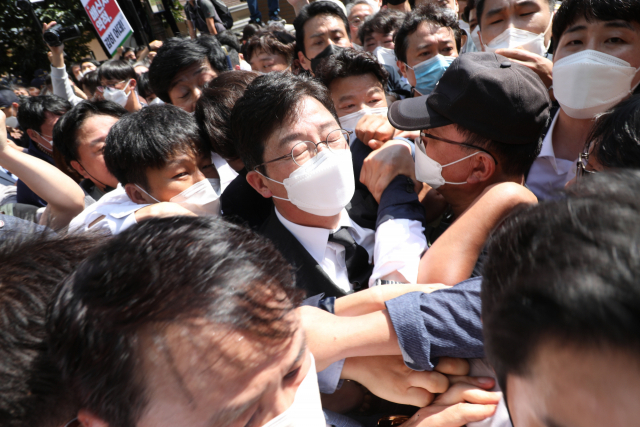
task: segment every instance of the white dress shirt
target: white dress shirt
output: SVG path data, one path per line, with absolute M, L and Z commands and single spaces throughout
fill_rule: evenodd
M 565 186 L 565 184 L 575 177 L 577 159 L 573 161 L 556 158 L 554 151 L 552 139 L 553 131 L 559 115 L 559 110 L 552 122 L 550 127 L 543 141 L 541 151 L 539 155 L 532 165 L 526 183 L 527 187 L 536 195 L 539 200 L 557 199 L 560 195 Z
M 420 258 L 427 246 L 426 239 L 423 233 L 424 229 L 420 222 L 403 219 L 386 221 L 378 227 L 378 231 L 363 228 L 351 220 L 345 208 L 341 211 L 338 227 L 334 230 L 304 226 L 293 223 L 282 216 L 276 208 L 276 215 L 285 228 L 290 231 L 335 284 L 347 293 L 353 291 L 353 285 L 349 282 L 345 259 L 345 250 L 342 245 L 328 241 L 329 235 L 342 227 L 347 227 L 355 242 L 366 250 L 369 255 L 369 262 L 375 264 L 368 286 L 372 286 L 376 279 L 384 277 L 397 270 L 411 283 L 416 283 Z
M 223 192 L 226 188 L 239 174 L 226 162 L 226 160 L 216 153 L 212 152 L 211 155 L 212 162 L 218 173 L 220 177 L 221 192 Z
M 86 231 L 91 230 L 107 232 L 113 235 L 117 234 L 137 223 L 135 216 L 136 211 L 148 205 L 135 203 L 128 197 L 123 186 L 120 183 L 116 188 L 102 197 L 95 203 L 89 206 L 71 221 L 69 228 L 69 232 L 78 231 Z M 101 217 L 103 217 L 92 226 L 88 226 Z

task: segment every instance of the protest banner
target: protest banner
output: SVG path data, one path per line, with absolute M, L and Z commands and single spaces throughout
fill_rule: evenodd
M 81 0 L 83 6 L 109 54 L 113 55 L 117 50 L 127 39 L 133 32 L 132 28 L 125 17 L 116 1 L 117 0 Z

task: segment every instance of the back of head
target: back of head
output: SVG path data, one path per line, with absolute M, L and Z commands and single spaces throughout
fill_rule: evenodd
M 174 336 L 169 339 L 167 330 L 178 328 L 188 340 L 187 344 L 196 346 L 202 334 L 208 332 L 207 338 L 190 357 L 190 368 L 203 374 L 215 374 L 222 368 L 215 363 L 202 366 L 208 353 L 221 358 L 225 365 L 243 369 L 247 362 L 238 358 L 228 362 L 226 350 L 216 347 L 229 331 L 239 331 L 247 340 L 261 344 L 255 351 L 269 355 L 269 348 L 291 338 L 296 328 L 287 316 L 297 305 L 299 298 L 291 268 L 272 245 L 249 229 L 208 217 L 175 217 L 149 220 L 114 237 L 101 248 L 99 255 L 92 256 L 63 283 L 53 304 L 48 321 L 54 356 L 66 379 L 78 396 L 80 405 L 112 426 L 134 426 L 145 409 L 151 372 L 145 372 L 144 355 L 154 351 L 170 365 L 187 398 L 190 392 L 181 381 L 184 373 L 176 371 L 171 344 L 177 342 Z M 141 347 L 143 340 L 151 345 Z M 217 337 L 211 330 L 221 331 Z M 210 387 L 224 387 L 222 383 Z
M 361 41 L 365 42 L 365 38 L 375 32 L 383 34 L 395 33 L 399 30 L 405 18 L 406 14 L 402 12 L 390 9 L 382 9 L 374 15 L 370 15 L 360 27 L 358 35 Z
M 146 99 L 154 94 L 151 88 L 149 80 L 148 72 L 138 75 L 138 92 L 140 96 Z
M 84 75 L 81 82 L 84 90 L 88 92 L 87 95 L 92 96 L 95 94 L 97 87 L 101 85 L 99 73 L 99 70 L 94 70 L 89 72 Z
M 108 170 L 123 186 L 129 183 L 136 184 L 148 190 L 147 172 L 149 168 L 160 169 L 179 154 L 205 154 L 209 152 L 201 141 L 196 121 L 192 115 L 179 108 L 169 104 L 151 106 L 134 113 L 126 115 L 113 125 L 107 137 L 104 149 L 104 160 Z
M 108 60 L 98 68 L 100 80 L 113 81 L 120 81 L 132 79 L 136 80 L 137 76 L 131 62 L 123 59 Z
M 404 19 L 401 26 L 396 33 L 394 40 L 395 45 L 394 50 L 396 57 L 401 61 L 406 63 L 407 59 L 407 51 L 409 42 L 408 37 L 415 32 L 422 23 L 427 23 L 433 32 L 437 31 L 440 28 L 451 28 L 453 32 L 456 43 L 457 50 L 459 51 L 461 47 L 461 33 L 458 21 L 457 16 L 451 9 L 440 7 L 433 3 L 426 3 L 408 13 Z
M 571 189 L 567 199 L 546 202 L 513 214 L 497 231 L 490 241 L 482 286 L 482 313 L 486 352 L 503 384 L 507 374 L 526 375 L 528 366 L 538 346 L 546 340 L 553 340 L 584 349 L 608 347 L 620 348 L 637 355 L 640 347 L 640 285 L 637 279 L 640 274 L 640 200 L 637 195 L 640 190 L 640 172 L 625 171 L 613 173 L 598 173 Z
M 209 50 L 203 46 L 189 39 L 172 38 L 164 42 L 162 47 L 158 51 L 149 68 L 149 78 L 153 91 L 160 99 L 166 103 L 172 103 L 168 93 L 172 82 L 176 75 L 182 70 L 194 64 L 200 64 L 209 59 Z M 210 64 L 213 69 L 215 64 Z
M 195 118 L 199 126 L 203 141 L 209 145 L 212 151 L 227 159 L 234 159 L 239 157 L 234 139 L 231 134 L 230 120 L 232 110 L 235 104 L 243 95 L 247 87 L 259 74 L 248 71 L 229 71 L 222 74 L 208 84 L 208 88 L 204 90 L 196 105 Z
M 217 40 L 219 41 L 220 45 L 225 45 L 239 52 L 241 48 L 241 45 L 236 35 L 230 30 L 226 30 L 216 35 Z
M 219 73 L 230 70 L 226 60 L 226 55 L 219 40 L 213 35 L 203 34 L 194 41 L 207 50 L 207 58 L 211 67 Z
M 63 117 L 59 119 L 54 127 L 53 134 L 53 147 L 55 152 L 59 152 L 65 160 L 66 168 L 70 168 L 70 161 L 79 161 L 78 146 L 79 148 L 78 132 L 88 118 L 97 115 L 111 116 L 118 119 L 127 114 L 127 110 L 118 104 L 110 101 L 102 100 L 96 101 L 83 101 L 79 103 L 67 112 Z
M 64 386 L 60 372 L 49 357 L 45 321 L 47 307 L 52 298 L 57 284 L 74 270 L 77 265 L 97 247 L 98 240 L 88 235 L 71 235 L 64 237 L 55 237 L 33 234 L 22 236 L 20 240 L 7 240 L 0 247 L 0 425 L 7 427 L 59 427 L 77 415 L 78 405 L 70 390 Z
M 587 140 L 586 150 L 592 149 L 591 153 L 604 168 L 629 168 L 640 169 L 640 95 L 634 95 L 596 118 L 596 122 Z
M 62 98 L 55 95 L 44 95 L 42 96 L 23 98 L 20 103 L 17 118 L 21 126 L 24 130 L 31 129 L 37 132 L 41 132 L 41 127 L 46 119 L 46 111 L 55 115 L 64 115 L 67 111 L 71 109 L 71 104 Z
M 327 88 L 330 88 L 331 83 L 336 79 L 367 74 L 372 74 L 381 84 L 386 89 L 389 74 L 370 53 L 353 49 L 342 49 L 337 54 L 332 55 L 321 61 L 314 71 L 316 77 L 324 83 Z
M 295 76 L 288 73 L 269 73 L 258 77 L 248 86 L 242 98 L 237 101 L 232 111 L 231 118 L 231 128 L 233 137 L 236 142 L 238 152 L 248 171 L 263 162 L 264 147 L 268 139 L 275 130 L 298 119 L 298 106 L 307 97 L 316 98 L 338 120 L 332 100 L 326 87 L 318 81 L 308 76 Z M 251 122 L 251 126 L 246 125 Z
M 296 47 L 305 55 L 304 36 L 305 38 L 304 27 L 306 22 L 318 16 L 334 16 L 343 21 L 346 31 L 349 27 L 347 18 L 341 8 L 335 4 L 329 1 L 317 1 L 304 6 L 293 22 L 296 34 Z

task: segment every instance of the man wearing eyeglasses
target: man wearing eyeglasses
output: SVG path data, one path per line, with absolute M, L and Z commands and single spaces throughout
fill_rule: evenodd
M 306 77 L 272 73 L 256 78 L 232 110 L 231 125 L 241 158 L 249 171 L 247 182 L 264 197 L 273 199 L 274 209 L 261 230 L 296 268 L 298 285 L 310 296 L 323 293 L 327 296 L 340 296 L 366 288 L 380 278 L 402 282 L 416 282 L 419 259 L 426 246 L 422 223 L 425 214 L 411 185 L 404 176 L 394 180 L 381 197 L 375 230 L 361 227 L 351 219 L 346 209 L 354 196 L 355 186 L 352 156 L 349 147 L 349 132 L 340 127 L 328 90 L 321 83 Z
M 347 6 L 349 29 L 353 47 L 360 50 L 363 50 L 363 43 L 358 36 L 359 29 L 367 17 L 374 14 L 376 11 L 371 4 L 369 0 L 357 0 Z
M 418 281 L 431 280 L 440 267 L 445 269 L 457 263 L 441 258 L 452 253 L 467 257 L 476 276 L 480 266 L 476 262 L 488 235 L 517 204 L 535 202 L 535 197 L 523 186 L 526 172 L 539 153 L 544 130 L 550 119 L 550 100 L 545 86 L 534 72 L 499 55 L 486 53 L 468 53 L 457 58 L 444 74 L 431 95 L 408 99 L 392 104 L 388 115 L 391 125 L 402 130 L 421 130 L 420 137 L 416 139 L 415 162 L 416 179 L 429 185 L 443 197 L 448 205 L 438 225 L 427 232 L 430 246 L 443 237 L 448 250 L 444 251 L 429 249 L 422 261 Z M 481 203 L 493 187 L 511 183 L 496 195 L 500 198 L 494 203 Z M 445 231 L 456 220 L 456 238 L 451 240 L 451 231 L 445 238 Z M 483 204 L 488 205 L 481 215 L 474 214 Z M 460 228 L 467 222 L 469 232 L 460 234 Z M 464 215 L 467 211 L 472 215 L 470 219 Z

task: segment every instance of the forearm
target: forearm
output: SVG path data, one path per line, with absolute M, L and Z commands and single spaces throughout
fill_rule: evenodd
M 51 76 L 53 91 L 54 94 L 69 101 L 74 106 L 83 100 L 82 98 L 76 95 L 70 82 L 63 63 L 62 67 L 51 66 Z
M 385 302 L 393 299 L 410 292 L 421 292 L 428 293 L 448 287 L 441 284 L 390 284 L 389 285 L 377 286 L 352 294 L 335 299 L 335 314 L 338 316 L 350 317 L 363 315 L 386 309 Z
M 214 18 L 207 18 L 206 21 L 207 27 L 209 30 L 210 34 L 217 35 L 217 30 L 215 26 L 215 22 Z
M 469 278 L 484 246 L 491 233 L 516 206 L 522 203 L 537 203 L 534 195 L 523 186 L 515 183 L 502 183 L 489 188 L 438 238 L 421 259 L 418 277 L 418 281 L 422 283 L 441 283 L 452 286 Z
M 42 160 L 7 146 L 0 154 L 0 165 L 10 170 L 16 175 L 37 195 L 46 201 L 51 207 L 51 215 L 58 215 L 65 212 L 70 212 L 75 215 L 84 209 L 84 191 L 68 176 L 54 166 Z
M 310 307 L 301 307 L 302 323 L 305 330 L 308 344 L 311 351 L 316 359 L 317 370 L 321 371 L 331 364 L 344 358 L 363 356 L 382 355 L 401 355 L 396 335 L 388 314 L 386 310 L 355 317 L 341 317 L 329 314 L 319 309 Z

